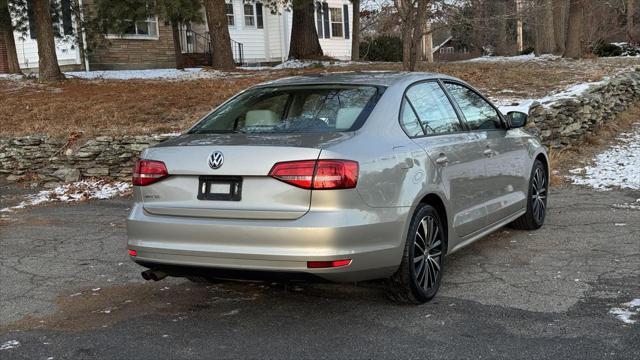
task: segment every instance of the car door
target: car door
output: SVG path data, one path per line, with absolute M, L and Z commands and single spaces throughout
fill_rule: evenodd
M 485 158 L 485 168 L 486 174 L 482 186 L 486 197 L 485 202 L 487 210 L 487 224 L 491 225 L 500 221 L 525 208 L 529 170 L 525 168 L 527 163 L 528 156 L 524 143 L 525 139 L 515 133 L 507 131 L 505 123 L 498 110 L 475 90 L 461 83 L 446 80 L 444 84 L 446 89 L 457 105 L 470 131 L 479 136 L 482 152 Z
M 449 201 L 449 220 L 456 236 L 463 237 L 486 226 L 486 211 L 482 194 L 478 187 L 478 183 L 485 175 L 484 161 L 477 134 L 466 131 L 453 106 L 437 80 L 420 82 L 412 85 L 406 90 L 401 107 L 401 123 L 406 133 L 420 146 L 425 150 L 432 163 L 426 165 L 427 182 L 441 186 Z

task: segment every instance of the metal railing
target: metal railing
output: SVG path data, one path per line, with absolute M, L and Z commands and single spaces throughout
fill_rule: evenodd
M 180 40 L 181 38 L 181 48 L 183 53 L 194 54 L 203 54 L 206 65 L 212 65 L 212 53 L 209 32 L 202 34 L 194 31 L 189 28 L 185 29 L 181 29 Z M 232 39 L 231 40 L 231 46 L 233 58 L 235 63 L 240 64 L 244 64 L 244 53 L 243 44 Z
M 232 52 L 234 60 L 236 63 L 241 65 L 244 64 L 244 57 L 243 44 L 232 39 L 231 40 Z

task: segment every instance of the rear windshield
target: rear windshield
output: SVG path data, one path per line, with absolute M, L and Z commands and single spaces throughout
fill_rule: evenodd
M 263 87 L 252 89 L 240 94 L 221 106 L 194 126 L 188 133 L 295 133 L 352 131 L 361 126 L 375 104 L 379 96 L 379 89 L 373 86 L 325 85 L 312 86 Z

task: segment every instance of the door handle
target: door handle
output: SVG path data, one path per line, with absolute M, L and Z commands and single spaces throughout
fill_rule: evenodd
M 443 165 L 444 165 L 448 164 L 449 160 L 448 159 L 444 154 L 440 154 L 440 156 L 435 160 L 436 164 Z

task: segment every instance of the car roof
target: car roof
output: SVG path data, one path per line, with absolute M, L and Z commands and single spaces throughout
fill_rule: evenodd
M 460 81 L 460 80 L 447 75 L 438 73 L 416 72 L 399 72 L 377 71 L 352 71 L 348 72 L 338 72 L 318 73 L 284 78 L 262 83 L 256 86 L 277 86 L 300 85 L 327 84 L 343 84 L 372 85 L 389 87 L 398 83 L 408 83 L 416 81 L 434 79 L 450 79 Z

